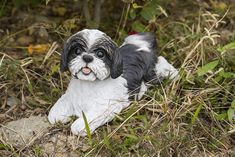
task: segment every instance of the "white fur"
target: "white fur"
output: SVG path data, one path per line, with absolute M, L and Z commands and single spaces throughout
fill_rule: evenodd
M 83 55 L 81 56 L 80 55 L 75 58 L 70 62 L 69 69 L 70 71 L 73 75 L 74 76 L 76 75 L 78 79 L 90 81 L 93 81 L 97 79 L 102 80 L 103 80 L 109 76 L 110 74 L 110 70 L 101 59 L 99 59 L 93 54 L 88 54 L 92 56 L 93 56 L 94 60 L 91 62 L 87 64 L 82 58 L 82 56 L 86 54 L 87 53 L 83 53 Z M 81 70 L 84 67 L 88 66 L 92 71 L 89 75 L 84 75 Z
M 124 108 L 128 106 L 131 103 L 128 99 L 128 91 L 126 87 L 126 80 L 120 76 L 119 78 L 115 79 L 108 78 L 108 79 L 101 81 L 95 80 L 97 81 L 84 81 L 77 79 L 72 79 L 65 94 L 60 98 L 52 108 L 49 113 L 48 120 L 53 124 L 59 121 L 63 122 L 67 122 L 70 116 L 75 115 L 79 118 L 73 123 L 71 127 L 71 131 L 75 134 L 86 135 L 84 121 L 82 117 L 82 110 L 85 114 L 91 131 L 92 132 L 98 127 L 104 124 L 109 121 Z
M 148 89 L 146 84 L 143 82 L 141 84 L 140 90 L 138 94 L 138 100 L 140 100 L 143 96 L 144 94 L 147 90 Z
M 142 51 L 141 50 L 146 52 L 150 52 L 150 44 L 146 41 L 142 39 L 145 37 L 137 34 L 133 34 L 135 35 L 131 35 L 125 38 L 125 41 L 122 45 L 122 46 L 128 44 L 132 44 L 138 47 L 139 47 L 138 51 Z
M 158 61 L 156 65 L 155 66 L 156 72 L 158 77 L 159 76 L 161 76 L 164 78 L 170 77 L 168 78 L 173 79 L 175 80 L 178 79 L 178 70 L 176 69 L 169 63 L 168 62 L 164 57 L 160 56 L 158 57 Z
M 83 29 L 83 30 L 76 33 L 70 37 L 67 41 L 68 43 L 69 41 L 72 37 L 77 35 L 78 34 L 82 34 L 80 33 L 84 34 L 83 37 L 85 37 L 87 41 L 89 41 L 87 46 L 88 46 L 89 49 L 96 41 L 98 39 L 103 38 L 101 37 L 105 35 L 106 34 L 96 29 Z

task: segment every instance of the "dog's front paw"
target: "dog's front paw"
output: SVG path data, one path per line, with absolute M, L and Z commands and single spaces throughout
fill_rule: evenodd
M 80 118 L 76 120 L 71 126 L 71 132 L 75 135 L 84 136 L 88 135 L 87 134 L 84 121 L 83 118 Z M 89 128 L 91 133 L 95 130 L 91 124 L 89 124 Z
M 82 118 L 80 118 L 76 120 L 71 126 L 71 132 L 75 135 L 86 136 L 87 135 L 85 127 L 85 125 Z
M 69 116 L 63 115 L 60 114 L 52 111 L 51 110 L 48 116 L 48 119 L 51 124 L 54 124 L 58 122 L 66 123 L 67 122 L 70 120 Z

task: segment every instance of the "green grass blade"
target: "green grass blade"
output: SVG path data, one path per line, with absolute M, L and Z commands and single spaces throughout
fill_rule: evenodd
M 235 109 L 235 99 L 234 99 L 231 104 L 231 108 Z
M 115 150 L 113 150 L 108 137 L 105 132 L 104 134 L 104 138 L 103 136 L 104 140 L 104 142 L 105 146 L 110 150 L 113 151 Z
M 228 119 L 230 123 L 233 123 L 233 118 L 235 113 L 235 109 L 230 108 L 227 112 L 228 116 Z
M 226 52 L 227 50 L 231 50 L 235 49 L 235 41 L 233 41 L 229 43 L 224 46 L 218 48 L 217 50 L 221 52 L 222 53 Z
M 233 100 L 231 104 L 231 106 L 228 110 L 227 113 L 229 122 L 232 123 L 233 123 L 235 112 L 235 100 Z
M 194 114 L 191 120 L 191 124 L 193 125 L 195 123 L 196 119 L 197 118 L 200 111 L 202 107 L 202 104 L 200 104 Z
M 219 61 L 220 60 L 217 60 L 213 61 L 209 63 L 208 63 L 205 65 L 199 68 L 198 68 L 197 72 L 198 76 L 201 76 L 205 74 L 209 71 L 212 70 L 218 65 Z
M 85 127 L 89 141 L 89 142 L 92 146 L 92 140 L 91 133 L 87 119 L 83 111 L 82 110 L 82 115 L 84 120 L 85 126 Z

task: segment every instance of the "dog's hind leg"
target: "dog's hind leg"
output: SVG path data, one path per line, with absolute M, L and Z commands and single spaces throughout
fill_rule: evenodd
M 162 78 L 164 79 L 168 78 L 173 80 L 177 80 L 179 76 L 178 74 L 178 70 L 171 65 L 164 57 L 160 56 L 158 57 L 158 61 L 155 66 L 156 74 L 158 78 Z

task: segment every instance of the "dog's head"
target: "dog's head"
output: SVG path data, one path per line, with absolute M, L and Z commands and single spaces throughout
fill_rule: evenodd
M 121 61 L 119 56 L 114 53 L 117 47 L 110 37 L 109 37 L 104 33 L 98 30 L 92 29 L 85 29 L 79 32 L 78 32 L 70 37 L 66 42 L 64 46 L 64 49 L 61 56 L 61 71 L 65 71 L 69 70 L 74 77 L 81 80 L 93 81 L 98 80 L 103 80 L 107 78 L 112 74 L 116 74 L 116 72 L 121 70 L 119 66 L 113 66 L 115 64 L 121 65 Z M 120 75 L 120 72 L 117 74 Z M 112 68 L 114 67 L 117 69 Z

